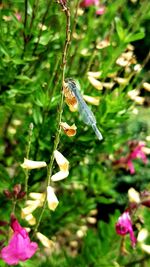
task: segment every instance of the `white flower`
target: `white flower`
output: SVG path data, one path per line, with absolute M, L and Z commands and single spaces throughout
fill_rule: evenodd
M 24 161 L 22 165 L 21 163 L 21 166 L 22 168 L 30 170 L 31 169 L 35 169 L 45 167 L 47 166 L 46 162 L 42 161 L 34 161 L 24 158 Z
M 54 243 L 53 241 L 48 239 L 46 236 L 39 232 L 37 232 L 36 235 L 39 240 L 40 240 L 44 247 L 49 248 L 53 248 L 55 244 Z
M 49 209 L 53 211 L 55 210 L 59 203 L 59 202 L 54 192 L 54 188 L 50 186 L 48 186 L 47 189 L 47 200 Z
M 69 174 L 69 172 L 67 171 L 63 172 L 65 171 L 60 171 L 56 173 L 57 174 L 52 175 L 51 180 L 54 182 L 62 180 L 66 178 Z
M 55 150 L 54 152 L 54 156 L 57 163 L 58 164 L 61 171 L 68 171 L 69 167 L 69 162 L 68 161 L 59 151 Z
M 100 98 L 98 97 L 94 97 L 87 95 L 83 95 L 84 100 L 89 103 L 93 105 L 94 105 L 98 106 L 100 101 Z
M 54 157 L 59 167 L 60 171 L 53 175 L 51 178 L 52 181 L 57 181 L 61 180 L 65 178 L 69 175 L 69 163 L 68 161 L 59 151 L 55 150 L 54 153 Z
M 128 194 L 129 202 L 139 204 L 140 202 L 140 195 L 134 188 L 130 188 L 128 191 Z
M 148 237 L 148 233 L 147 229 L 144 229 L 144 228 L 140 230 L 138 234 L 137 241 L 141 243 L 143 243 L 144 240 Z

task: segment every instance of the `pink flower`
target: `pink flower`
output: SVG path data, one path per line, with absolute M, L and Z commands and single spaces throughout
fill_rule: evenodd
M 118 235 L 124 236 L 129 233 L 132 247 L 134 247 L 136 244 L 136 238 L 135 238 L 132 226 L 132 223 L 131 218 L 129 214 L 129 211 L 125 211 L 118 219 L 118 222 L 116 224 L 116 231 Z
M 101 6 L 96 12 L 97 15 L 101 15 L 104 14 L 105 10 L 105 6 Z
M 88 7 L 92 5 L 98 6 L 99 4 L 99 0 L 83 0 L 80 5 L 82 7 Z
M 131 160 L 129 158 L 126 163 L 127 168 L 130 172 L 130 174 L 134 174 L 135 172 L 134 166 Z
M 85 8 L 93 5 L 99 8 L 96 10 L 96 14 L 98 15 L 102 15 L 105 11 L 105 6 L 100 6 L 99 1 L 100 0 L 83 0 L 80 4 L 81 7 Z
M 26 230 L 23 228 L 21 226 L 18 222 L 16 218 L 12 215 L 11 220 L 11 228 L 12 228 L 14 232 L 13 235 L 10 240 L 8 246 L 4 247 L 1 251 L 1 257 L 7 264 L 12 265 L 16 265 L 20 262 L 18 261 L 25 261 L 33 256 L 35 252 L 36 252 L 38 247 L 37 243 L 33 242 L 31 242 L 28 234 Z
M 18 12 L 15 13 L 15 17 L 16 17 L 18 21 L 21 21 L 22 17 L 20 13 Z
M 145 163 L 146 165 L 147 161 L 147 158 L 145 154 L 142 149 L 146 145 L 142 142 L 139 142 L 139 143 L 136 141 L 131 141 L 127 144 L 129 144 L 129 147 L 130 151 L 126 156 L 122 157 L 118 160 L 114 161 L 114 166 L 121 168 L 124 168 L 130 171 L 130 174 L 134 174 L 135 172 L 134 166 L 133 164 L 133 160 L 139 158 L 141 158 L 144 164 Z
M 145 154 L 142 150 L 142 148 L 146 145 L 144 143 L 140 142 L 139 143 L 133 150 L 130 155 L 130 158 L 133 159 L 137 158 L 141 158 L 144 163 L 146 164 L 147 162 L 147 158 Z

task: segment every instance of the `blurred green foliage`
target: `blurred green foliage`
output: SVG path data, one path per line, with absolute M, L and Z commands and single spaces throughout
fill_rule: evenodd
M 75 123 L 77 127 L 77 135 L 70 138 L 62 132 L 58 149 L 70 162 L 70 171 L 67 179 L 55 184 L 57 195 L 60 202 L 56 211 L 51 213 L 48 209 L 44 214 L 39 231 L 48 237 L 57 241 L 59 245 L 58 251 L 46 253 L 43 248 L 32 259 L 18 265 L 23 267 L 38 266 L 66 267 L 73 266 L 85 267 L 116 266 L 140 266 L 140 259 L 144 257 L 145 266 L 149 267 L 149 258 L 139 249 L 133 251 L 127 238 L 127 246 L 130 253 L 124 257 L 119 254 L 121 238 L 115 234 L 115 223 L 118 217 L 127 205 L 127 191 L 131 186 L 140 191 L 150 188 L 149 163 L 145 166 L 139 159 L 134 162 L 136 173 L 132 176 L 126 169 L 113 169 L 113 159 L 115 159 L 115 153 L 121 148 L 126 148 L 128 140 L 150 140 L 146 138 L 150 131 L 149 114 L 149 92 L 145 91 L 142 86 L 143 82 L 148 81 L 147 60 L 147 55 L 142 59 L 140 72 L 134 70 L 138 62 L 133 54 L 130 63 L 125 66 L 121 66 L 115 62 L 123 53 L 128 51 L 129 44 L 142 40 L 146 48 L 149 38 L 145 33 L 145 26 L 150 17 L 150 5 L 149 1 L 110 0 L 101 2 L 105 7 L 105 13 L 100 16 L 95 15 L 95 6 L 83 9 L 79 8 L 76 16 L 77 1 L 68 1 L 70 6 L 72 38 L 68 53 L 66 77 L 76 78 L 81 83 L 81 93 L 100 98 L 100 105 L 91 107 L 97 119 L 97 125 L 104 137 L 103 141 L 99 142 L 90 127 L 84 125 L 77 111 L 72 114 L 65 103 L 63 110 L 63 120 L 71 125 Z M 3 196 L 3 189 L 11 189 L 15 184 L 20 183 L 24 186 L 25 175 L 20 165 L 26 155 L 29 126 L 32 121 L 34 125 L 30 155 L 30 159 L 49 162 L 57 129 L 57 119 L 58 107 L 60 100 L 62 67 L 61 62 L 65 39 L 66 23 L 65 13 L 56 1 L 29 0 L 27 1 L 16 0 L 12 1 L 2 1 L 0 18 L 1 22 L 0 45 L 1 58 L 0 75 L 1 82 L 0 93 L 0 180 L 1 207 L 0 214 L 2 219 L 8 220 L 12 209 L 12 203 Z M 43 192 L 46 185 L 46 170 L 31 170 L 29 178 L 29 192 Z M 100 72 L 98 80 L 104 83 L 113 84 L 111 89 L 105 88 L 98 90 L 89 82 L 88 71 L 93 72 Z M 140 96 L 145 98 L 141 106 L 129 98 L 128 92 L 135 89 L 140 90 Z M 77 231 L 86 224 L 87 232 L 83 239 L 77 237 Z M 143 216 L 145 220 L 145 226 L 149 228 L 149 211 L 147 210 Z M 16 216 L 20 217 L 20 210 L 25 204 L 21 200 L 16 209 Z M 127 84 L 119 83 L 115 80 L 116 76 L 127 80 Z M 88 222 L 88 218 L 93 216 L 96 220 L 94 224 Z M 104 40 L 109 42 L 109 45 L 99 48 Z M 98 211 L 94 216 L 89 213 L 96 209 Z M 72 247 L 72 240 L 77 242 L 76 247 Z M 59 168 L 54 164 L 53 173 Z M 26 222 L 22 219 L 22 225 L 28 226 Z M 34 214 L 38 218 L 40 209 Z M 28 2 L 28 9 L 24 7 Z M 150 141 L 146 141 L 148 147 Z M 1 260 L 1 266 L 5 266 Z M 68 236 L 66 230 L 70 231 Z M 134 56 L 135 61 L 131 62 Z M 134 111 L 138 111 L 138 116 Z

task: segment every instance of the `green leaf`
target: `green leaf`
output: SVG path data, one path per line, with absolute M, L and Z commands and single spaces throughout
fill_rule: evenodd
M 121 18 L 116 17 L 115 20 L 116 25 L 116 29 L 118 36 L 121 41 L 123 41 L 125 36 L 125 29 L 123 29 L 122 22 L 120 19 Z
M 125 42 L 128 43 L 136 41 L 144 38 L 145 37 L 145 33 L 146 32 L 142 31 L 135 34 L 132 34 L 132 33 L 128 35 L 125 39 Z

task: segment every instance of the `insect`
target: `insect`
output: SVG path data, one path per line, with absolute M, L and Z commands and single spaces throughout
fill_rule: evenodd
M 76 81 L 71 78 L 67 78 L 66 80 L 65 78 L 65 87 L 70 90 L 72 94 L 76 99 L 78 103 L 79 111 L 84 122 L 86 124 L 92 127 L 98 139 L 101 140 L 103 139 L 102 135 L 96 125 L 96 119 L 92 111 L 91 111 L 80 93 L 80 86 Z

